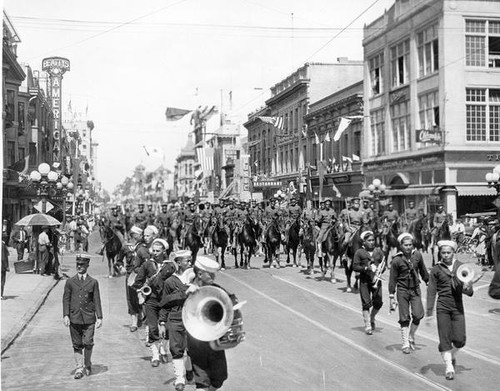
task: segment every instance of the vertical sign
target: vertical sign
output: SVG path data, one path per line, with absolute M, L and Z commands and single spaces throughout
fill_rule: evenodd
M 61 162 L 61 147 L 60 143 L 62 124 L 61 106 L 62 102 L 61 86 L 64 73 L 70 70 L 70 61 L 67 59 L 59 57 L 52 57 L 43 59 L 42 64 L 42 70 L 47 72 L 50 78 L 49 97 L 51 101 L 54 118 L 53 149 L 52 151 L 53 155 L 53 162 Z

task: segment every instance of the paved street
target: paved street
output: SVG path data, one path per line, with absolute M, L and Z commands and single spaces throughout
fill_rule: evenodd
M 344 281 L 333 284 L 328 280 L 321 280 L 319 272 L 307 277 L 299 268 L 270 269 L 263 266 L 261 258 L 254 258 L 251 270 L 228 270 L 219 273 L 218 282 L 247 303 L 243 310 L 247 340 L 238 347 L 227 351 L 230 377 L 224 386 L 224 390 L 367 390 L 494 389 L 500 364 L 500 338 L 496 332 L 500 324 L 500 303 L 489 298 L 486 287 L 492 275 L 489 271 L 472 299 L 465 298 L 468 339 L 467 347 L 458 358 L 457 376 L 453 382 L 444 380 L 444 367 L 437 349 L 436 323 L 424 321 L 417 335 L 418 350 L 407 356 L 401 353 L 397 316 L 388 314 L 387 299 L 380 313 L 377 330 L 372 337 L 364 334 L 358 294 L 346 293 Z M 141 390 L 172 389 L 173 373 L 171 362 L 152 369 L 149 360 L 149 351 L 144 345 L 144 331 L 129 333 L 124 292 L 124 277 L 108 279 L 106 266 L 100 256 L 94 255 L 88 272 L 99 280 L 105 313 L 103 327 L 97 331 L 93 362 L 96 373 L 81 380 L 73 380 L 74 365 L 69 330 L 63 326 L 61 304 L 64 280 L 52 290 L 43 306 L 24 331 L 2 357 L 2 388 L 10 390 L 121 389 Z M 95 235 L 91 253 L 95 253 L 97 242 Z M 337 276 L 342 278 L 343 270 L 337 270 Z M 68 274 L 75 273 L 73 265 Z M 194 389 L 194 385 L 188 385 L 187 390 Z

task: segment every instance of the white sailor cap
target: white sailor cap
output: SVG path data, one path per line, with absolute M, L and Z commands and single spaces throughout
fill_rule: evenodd
M 407 238 L 410 238 L 412 240 L 414 239 L 412 234 L 411 234 L 407 232 L 400 234 L 397 239 L 397 240 L 401 245 L 403 241 L 403 240 Z
M 360 239 L 364 241 L 368 236 L 374 236 L 374 235 L 373 231 L 369 230 L 365 231 L 360 234 Z
M 189 250 L 179 250 L 173 254 L 174 260 L 177 261 L 182 260 L 180 259 L 191 258 L 192 256 L 192 252 Z
M 134 226 L 131 227 L 130 232 L 138 235 L 142 235 L 143 234 L 143 230 L 139 227 L 134 225 Z
M 157 227 L 153 225 L 148 225 L 144 230 L 144 234 L 151 234 L 158 235 L 159 231 Z
M 442 241 L 438 241 L 437 244 L 438 248 L 441 249 L 441 247 L 449 246 L 449 247 L 453 248 L 454 251 L 456 251 L 457 247 L 457 243 L 451 240 L 440 240 Z
M 153 240 L 152 245 L 155 245 L 153 244 L 158 243 L 163 246 L 165 250 L 169 249 L 169 245 L 168 243 L 165 239 L 157 238 Z
M 214 273 L 219 270 L 220 265 L 216 261 L 204 256 L 200 256 L 196 258 L 195 265 L 198 269 L 211 273 Z

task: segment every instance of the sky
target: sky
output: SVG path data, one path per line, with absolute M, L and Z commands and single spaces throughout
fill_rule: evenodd
M 22 41 L 18 46 L 18 61 L 29 64 L 33 70 L 41 70 L 42 58 L 54 56 L 66 57 L 71 63 L 71 70 L 64 75 L 62 87 L 62 107 L 67 108 L 70 101 L 73 111 L 86 113 L 95 125 L 93 137 L 98 142 L 96 176 L 110 192 L 141 163 L 150 171 L 162 164 L 173 170 L 175 159 L 186 142 L 190 131 L 189 116 L 175 123 L 164 120 L 166 107 L 194 109 L 200 105 L 218 105 L 236 121 L 245 122 L 248 114 L 263 105 L 270 96 L 270 87 L 287 77 L 306 62 L 336 62 L 339 56 L 360 61 L 363 57 L 363 26 L 377 19 L 393 4 L 395 0 L 353 0 L 349 2 L 334 0 L 93 0 L 4 0 L 4 7 Z M 158 153 L 147 156 L 144 146 L 162 151 L 164 158 Z

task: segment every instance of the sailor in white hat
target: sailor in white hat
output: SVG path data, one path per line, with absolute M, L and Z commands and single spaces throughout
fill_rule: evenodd
M 408 233 L 402 233 L 397 238 L 400 250 L 392 259 L 389 280 L 389 287 L 390 309 L 393 310 L 399 305 L 399 323 L 401 328 L 402 346 L 402 353 L 409 354 L 411 350 L 415 350 L 415 334 L 421 320 L 424 316 L 424 309 L 422 304 L 419 275 L 427 285 L 429 280 L 429 276 L 420 252 L 414 249 L 413 238 L 412 234 Z
M 459 350 L 465 346 L 466 340 L 465 318 L 462 294 L 473 296 L 473 283 L 482 277 L 481 275 L 468 283 L 463 283 L 456 277 L 458 268 L 463 264 L 460 261 L 456 260 L 455 255 L 457 244 L 451 240 L 442 240 L 437 243 L 439 250 L 440 261 L 431 269 L 427 294 L 427 316 L 432 316 L 434 306 L 437 295 L 436 314 L 439 342 L 438 349 L 446 366 L 445 373 L 446 380 L 453 380 L 455 376 L 456 356 Z

